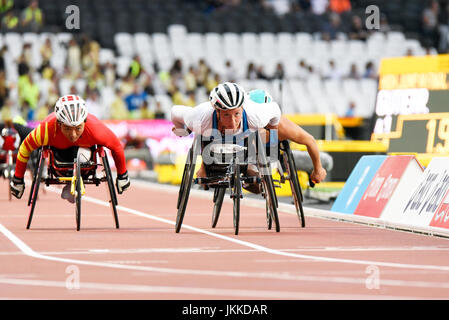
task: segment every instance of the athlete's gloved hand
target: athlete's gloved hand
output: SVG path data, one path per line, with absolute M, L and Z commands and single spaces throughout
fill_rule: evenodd
M 24 192 L 25 187 L 24 178 L 18 178 L 15 176 L 14 175 L 10 184 L 11 190 L 11 194 L 18 199 L 20 199 L 22 196 Z
M 119 194 L 122 194 L 130 185 L 130 180 L 128 176 L 128 172 L 126 170 L 126 172 L 122 174 L 117 176 L 116 183 L 117 190 Z

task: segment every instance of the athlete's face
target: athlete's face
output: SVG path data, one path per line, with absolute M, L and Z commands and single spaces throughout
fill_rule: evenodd
M 239 127 L 241 122 L 243 109 L 244 108 L 240 107 L 235 109 L 229 110 L 219 110 L 219 122 L 223 130 L 237 130 Z
M 74 143 L 75 142 L 78 140 L 84 131 L 85 123 L 81 123 L 81 124 L 75 127 L 66 125 L 61 123 L 60 126 L 62 134 L 70 141 Z

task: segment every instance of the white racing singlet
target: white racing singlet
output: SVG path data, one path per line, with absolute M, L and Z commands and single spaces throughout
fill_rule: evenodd
M 207 136 L 211 131 L 213 127 L 213 114 L 215 110 L 208 101 L 198 105 L 194 108 L 180 105 L 173 106 L 171 112 L 171 119 L 176 128 L 182 128 L 185 126 L 196 134 Z M 249 130 L 256 130 L 264 128 L 268 125 L 275 126 L 279 124 L 281 113 L 279 106 L 276 102 L 264 103 L 257 103 L 247 99 L 243 106 L 244 111 L 245 109 Z M 244 128 L 241 124 L 239 131 L 240 133 Z

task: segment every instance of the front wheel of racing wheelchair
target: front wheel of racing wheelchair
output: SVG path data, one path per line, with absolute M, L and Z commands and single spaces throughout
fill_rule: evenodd
M 62 184 L 71 183 L 71 192 L 74 196 L 75 202 L 76 230 L 79 231 L 81 226 L 81 204 L 82 196 L 85 192 L 84 186 L 87 184 L 94 184 L 98 186 L 101 182 L 106 182 L 108 187 L 109 201 L 115 223 L 115 226 L 118 230 L 119 224 L 117 210 L 118 203 L 113 181 L 111 169 L 108 160 L 106 152 L 102 146 L 95 146 L 92 154 L 92 158 L 88 161 L 81 161 L 82 154 L 79 152 L 73 162 L 60 162 L 54 159 L 56 150 L 50 147 L 46 146 L 39 149 L 37 166 L 34 171 L 33 178 L 28 201 L 28 206 L 30 206 L 28 222 L 27 223 L 27 230 L 31 225 L 38 196 L 40 183 L 43 182 L 47 186 L 54 184 Z M 96 174 L 96 169 L 103 165 L 104 176 L 98 178 Z M 47 166 L 47 176 L 43 178 L 44 167 Z M 97 163 L 97 155 L 101 158 L 102 163 Z
M 302 193 L 301 188 L 298 177 L 297 169 L 291 148 L 288 140 L 284 140 L 279 143 L 279 147 L 280 155 L 279 159 L 281 167 L 286 170 L 287 176 L 285 177 L 281 171 L 280 173 L 281 179 L 288 180 L 290 185 L 294 204 L 296 209 L 296 211 L 301 227 L 305 228 L 305 221 L 304 212 L 302 204 L 304 200 Z

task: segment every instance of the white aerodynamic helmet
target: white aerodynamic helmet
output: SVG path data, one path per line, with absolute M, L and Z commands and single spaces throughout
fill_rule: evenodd
M 69 126 L 78 126 L 86 120 L 88 113 L 86 103 L 83 99 L 76 95 L 66 95 L 59 98 L 55 106 L 55 112 L 57 120 Z
M 242 87 L 235 83 L 226 82 L 219 85 L 211 90 L 209 98 L 211 103 L 214 108 L 224 110 L 231 110 L 239 107 L 243 105 L 245 97 L 245 91 Z

